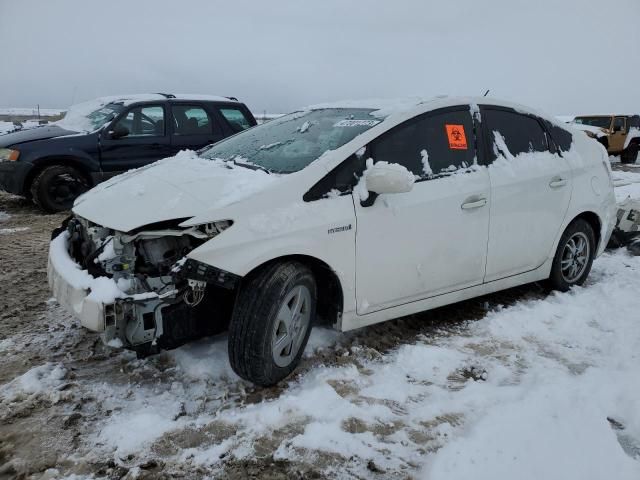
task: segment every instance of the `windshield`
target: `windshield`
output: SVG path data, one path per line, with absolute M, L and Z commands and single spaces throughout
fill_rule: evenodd
M 303 169 L 328 150 L 335 150 L 382 121 L 370 115 L 373 109 L 346 109 L 332 108 L 293 113 L 245 131 L 218 143 L 200 153 L 204 158 L 230 160 L 240 164 L 247 163 L 275 173 L 292 173 Z
M 95 104 L 89 105 L 88 103 L 72 106 L 67 112 L 64 118 L 56 123 L 61 127 L 70 130 L 82 132 L 92 132 L 97 130 L 116 116 L 126 107 L 121 103 L 111 103 L 100 106 Z
M 579 124 L 602 128 L 609 128 L 611 121 L 611 117 L 578 117 L 574 119 L 574 122 Z

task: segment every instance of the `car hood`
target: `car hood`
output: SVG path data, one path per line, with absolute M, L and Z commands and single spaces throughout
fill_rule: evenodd
M 64 129 L 56 125 L 44 125 L 33 128 L 29 128 L 22 130 L 11 132 L 0 136 L 0 148 L 3 148 L 28 142 L 52 138 L 69 135 L 77 134 L 78 132 Z
M 245 200 L 274 185 L 283 177 L 258 170 L 254 170 L 216 160 L 208 160 L 198 157 L 194 152 L 184 151 L 174 157 L 159 161 L 151 165 L 127 172 L 99 185 L 77 199 L 73 209 L 74 213 L 95 223 L 122 232 L 127 232 L 147 225 L 170 220 L 190 218 L 205 214 L 214 218 L 217 212 L 224 217 L 224 208 Z M 207 220 L 212 221 L 228 219 L 220 217 Z

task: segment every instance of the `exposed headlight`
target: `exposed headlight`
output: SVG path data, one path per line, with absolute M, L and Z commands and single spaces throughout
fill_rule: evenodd
M 16 161 L 19 157 L 20 153 L 18 150 L 14 150 L 5 148 L 0 148 L 0 162 L 7 161 Z
M 211 222 L 204 224 L 198 225 L 196 228 L 204 233 L 210 237 L 213 237 L 217 235 L 228 228 L 233 224 L 233 220 L 223 220 L 221 221 Z

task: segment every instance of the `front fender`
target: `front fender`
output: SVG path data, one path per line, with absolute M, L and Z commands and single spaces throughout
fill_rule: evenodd
M 289 207 L 278 208 L 266 213 L 248 215 L 239 220 L 234 219 L 234 225 L 188 254 L 188 257 L 240 276 L 245 276 L 250 272 L 262 265 L 277 258 L 294 255 L 302 255 L 312 257 L 325 263 L 334 271 L 342 285 L 345 311 L 355 308 L 355 213 L 351 196 L 342 196 L 335 198 L 328 198 L 312 202 L 302 202 Z

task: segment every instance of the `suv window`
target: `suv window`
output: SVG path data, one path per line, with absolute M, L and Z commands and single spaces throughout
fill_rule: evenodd
M 227 121 L 231 127 L 234 132 L 238 132 L 247 129 L 251 127 L 251 123 L 247 118 L 242 110 L 236 108 L 228 107 L 218 109 L 220 112 Z
M 174 134 L 179 135 L 204 135 L 213 133 L 213 123 L 207 112 L 201 106 L 187 105 L 172 105 L 171 108 L 173 116 L 174 126 Z
M 619 131 L 624 132 L 625 130 L 625 118 L 623 117 L 615 117 L 613 125 L 614 131 Z
M 165 132 L 164 109 L 161 105 L 148 105 L 131 108 L 128 113 L 117 122 L 117 126 L 125 126 L 129 131 L 128 137 L 141 136 L 164 136 Z
M 475 163 L 475 145 L 473 125 L 468 108 L 465 110 L 431 113 L 410 120 L 394 128 L 374 141 L 371 147 L 371 156 L 375 162 L 382 161 L 401 164 L 421 179 L 428 179 L 448 174 L 459 169 L 469 167 Z
M 541 125 L 535 118 L 518 113 L 500 110 L 487 109 L 482 114 L 483 123 L 489 135 L 489 145 L 495 146 L 495 136 L 496 132 L 502 136 L 508 150 L 511 155 L 515 156 L 522 153 L 533 152 L 548 152 L 549 149 L 545 132 Z M 493 161 L 498 155 L 497 148 L 492 147 L 489 153 Z

